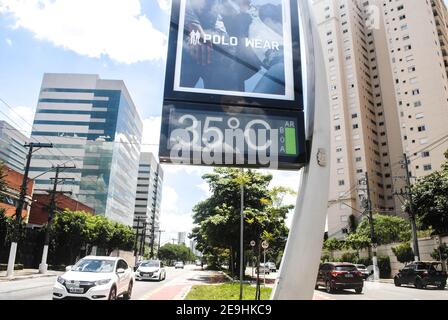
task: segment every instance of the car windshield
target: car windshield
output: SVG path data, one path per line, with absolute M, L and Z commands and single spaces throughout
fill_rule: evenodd
M 141 263 L 140 267 L 159 267 L 159 261 L 149 261 Z
M 81 259 L 72 269 L 72 271 L 79 272 L 105 273 L 108 273 L 113 272 L 114 269 L 115 261 L 111 260 L 91 259 Z
M 356 269 L 357 268 L 353 265 L 338 265 L 340 266 L 335 266 L 335 270 L 338 271 L 355 271 Z
M 366 266 L 364 265 L 357 265 L 357 268 L 360 269 L 366 269 Z

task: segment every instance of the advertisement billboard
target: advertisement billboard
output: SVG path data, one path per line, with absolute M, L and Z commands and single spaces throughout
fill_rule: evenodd
M 163 118 L 159 156 L 162 162 L 178 162 L 194 164 L 266 167 L 259 154 L 263 153 L 278 157 L 277 162 L 269 164 L 270 168 L 297 168 L 304 164 L 306 151 L 304 140 L 302 70 L 298 10 L 296 1 L 286 0 L 173 0 L 163 111 Z M 230 129 L 240 144 L 238 149 L 232 141 L 233 150 L 225 139 Z M 209 153 L 211 149 L 215 163 L 208 163 L 200 153 Z M 206 136 L 212 121 L 214 125 L 212 131 L 216 136 Z M 258 134 L 265 135 L 265 130 L 268 141 L 264 141 Z M 238 162 L 229 163 L 231 158 Z M 285 142 L 285 132 L 289 140 Z M 227 159 L 224 163 L 217 159 Z M 257 152 L 256 158 L 250 156 Z M 246 161 L 240 164 L 242 157 Z M 247 125 L 256 124 L 253 128 Z M 183 156 L 179 156 L 181 148 Z

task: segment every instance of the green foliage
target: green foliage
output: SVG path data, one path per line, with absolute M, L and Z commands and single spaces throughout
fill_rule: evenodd
M 205 285 L 193 286 L 191 290 L 188 294 L 186 300 L 239 300 L 239 283 L 227 283 L 215 286 Z M 243 300 L 254 300 L 255 296 L 255 287 L 248 285 L 244 285 L 243 290 Z M 269 300 L 272 288 L 265 287 L 261 287 L 261 300 Z
M 182 244 L 179 245 L 175 244 L 166 244 L 160 248 L 158 255 L 159 259 L 166 261 L 170 265 L 176 261 L 188 262 L 189 261 L 193 261 L 197 258 L 189 248 Z
M 269 185 L 272 179 L 272 175 L 267 175 L 251 170 L 242 171 L 238 169 L 218 168 L 213 173 L 202 176 L 210 188 L 211 196 L 194 207 L 193 212 L 194 223 L 198 225 L 193 231 L 190 237 L 196 240 L 198 249 L 206 255 L 218 269 L 221 258 L 219 251 L 227 249 L 231 274 L 239 268 L 239 256 L 241 185 L 244 185 L 244 210 L 245 218 L 244 233 L 246 241 L 245 250 L 252 250 L 249 244 L 251 240 L 259 241 L 269 240 L 272 260 L 278 260 L 278 255 L 273 257 L 273 253 L 278 253 L 285 247 L 288 231 L 285 222 L 287 213 L 291 210 L 293 206 L 283 206 L 281 203 L 285 195 L 289 194 L 293 191 L 286 188 L 275 188 L 269 191 Z
M 432 228 L 434 234 L 443 234 L 448 233 L 448 165 L 445 165 L 441 171 L 438 171 L 420 179 L 412 187 L 414 209 L 417 215 L 419 223 L 423 228 L 427 229 Z M 409 203 L 407 203 L 405 207 L 409 207 Z
M 111 221 L 103 216 L 95 215 L 91 215 L 84 212 L 75 212 L 66 210 L 56 214 L 51 227 L 51 237 L 52 241 L 51 245 L 53 261 L 53 264 L 61 264 L 68 265 L 72 264 L 77 256 L 81 252 L 81 248 L 87 245 L 94 246 L 104 249 L 107 255 L 116 249 L 130 251 L 133 249 L 135 236 L 135 232 L 131 227 Z
M 404 243 L 392 248 L 392 250 L 395 255 L 400 263 L 405 263 L 412 262 L 414 259 L 414 253 L 409 243 Z
M 323 247 L 324 249 L 329 251 L 332 252 L 339 250 L 343 248 L 343 242 L 335 238 L 329 238 L 324 242 Z
M 371 243 L 371 241 L 369 237 L 368 236 L 357 233 L 352 233 L 345 239 L 344 243 L 344 247 L 348 249 L 352 249 L 356 251 L 359 256 L 359 251 L 366 248 L 370 247 Z
M 341 261 L 339 262 L 357 263 L 359 259 L 359 254 L 356 252 L 344 252 L 339 260 Z
M 401 217 L 386 215 L 375 214 L 373 217 L 375 235 L 377 244 L 380 245 L 388 244 L 398 242 L 408 242 L 411 238 L 411 228 L 409 222 L 402 218 Z M 356 233 L 360 236 L 370 239 L 370 226 L 367 217 L 361 221 L 358 227 Z
M 434 249 L 435 250 L 431 253 L 431 257 L 435 260 L 440 261 L 444 261 L 448 260 L 448 246 L 446 243 L 442 243 L 438 248 Z

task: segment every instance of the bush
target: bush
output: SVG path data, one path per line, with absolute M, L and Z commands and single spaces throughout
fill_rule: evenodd
M 357 263 L 359 259 L 359 257 L 358 253 L 354 252 L 344 252 L 340 260 L 342 260 L 341 262 Z
M 414 253 L 409 243 L 403 243 L 394 248 L 393 246 L 392 250 L 395 255 L 400 263 L 405 263 L 412 262 L 414 259 Z

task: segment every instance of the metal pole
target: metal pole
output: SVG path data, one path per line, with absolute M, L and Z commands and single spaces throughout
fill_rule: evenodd
M 244 267 L 244 186 L 242 182 L 241 185 L 240 190 L 241 194 L 240 213 L 240 293 L 239 300 L 243 300 L 243 291 Z M 242 179 L 243 178 L 244 170 L 243 168 L 241 171 L 242 175 Z
M 302 173 L 296 206 L 278 277 L 271 296 L 275 300 L 311 300 L 313 296 L 322 250 L 328 206 L 330 179 L 331 137 L 331 119 L 330 100 L 328 92 L 327 73 L 325 69 L 325 60 L 314 13 L 310 8 L 311 0 L 290 2 L 299 6 L 302 39 L 304 40 L 302 62 L 306 63 L 305 73 L 303 79 L 306 83 L 305 92 L 307 105 L 305 106 L 307 121 L 306 135 L 307 133 L 309 162 L 305 167 Z
M 407 154 L 404 154 L 405 167 L 406 171 L 406 189 L 409 201 L 409 210 L 408 214 L 410 219 L 412 231 L 413 242 L 415 261 L 420 261 L 420 256 L 418 240 L 416 221 L 415 217 L 415 213 L 413 205 L 413 200 L 411 184 L 411 174 L 409 168 L 409 163 L 408 159 Z
M 135 265 L 137 264 L 138 260 L 138 239 L 140 224 L 140 217 L 137 217 L 137 221 L 136 236 L 134 245 L 135 259 Z
M 372 245 L 372 259 L 374 275 L 374 279 L 375 281 L 379 280 L 378 267 L 378 262 L 376 248 L 376 241 L 374 227 L 374 223 L 372 210 L 372 206 L 370 190 L 370 186 L 368 173 L 366 171 L 365 178 L 366 182 L 367 200 L 367 205 L 368 217 L 370 229 L 370 233 Z
M 264 273 L 264 286 L 266 286 L 266 249 L 264 249 L 264 269 L 263 267 Z
M 140 256 L 144 256 L 144 252 L 146 244 L 146 235 L 147 223 L 146 220 L 143 224 L 143 227 L 142 236 L 140 240 Z
M 159 255 L 161 243 L 161 233 L 165 231 L 160 230 L 158 231 L 159 233 L 159 237 L 158 246 L 157 253 L 157 257 L 159 260 Z
M 260 269 L 261 251 L 261 238 L 260 236 L 258 247 L 257 264 L 257 279 L 256 292 L 256 296 L 255 300 L 260 300 Z

